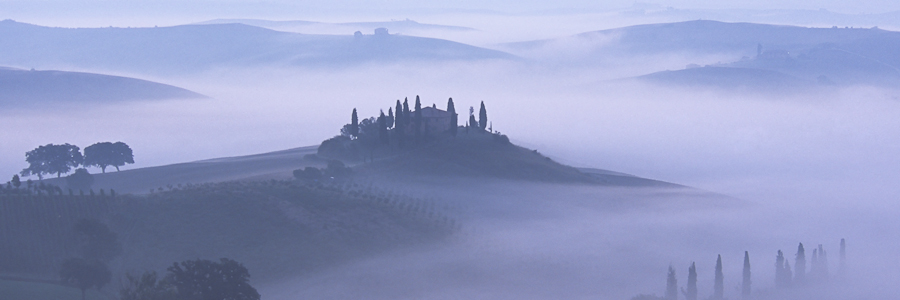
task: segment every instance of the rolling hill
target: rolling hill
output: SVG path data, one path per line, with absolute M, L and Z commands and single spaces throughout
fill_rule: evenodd
M 217 19 L 196 23 L 199 24 L 224 24 L 237 23 L 283 31 L 300 32 L 338 32 L 342 31 L 347 33 L 359 30 L 362 31 L 370 32 L 377 28 L 385 28 L 392 32 L 396 32 L 405 34 L 411 32 L 430 31 L 434 30 L 441 31 L 473 31 L 473 28 L 457 26 L 443 25 L 420 23 L 409 19 L 396 21 L 396 20 L 380 22 L 354 22 L 334 23 L 318 22 L 298 20 L 276 21 L 256 19 Z
M 0 46 L 5 50 L 0 53 L 0 64 L 30 68 L 76 68 L 92 70 L 111 70 L 137 73 L 170 74 L 186 72 L 198 72 L 215 68 L 277 66 L 336 67 L 379 62 L 515 59 L 512 55 L 503 52 L 481 48 L 445 40 L 385 34 L 373 35 L 312 35 L 282 32 L 241 24 L 188 25 L 153 28 L 51 28 L 5 20 L 0 23 Z
M 154 100 L 184 98 L 203 98 L 203 95 L 184 89 L 169 85 L 132 78 L 89 73 L 45 70 L 25 70 L 10 68 L 0 68 L 0 100 L 0 104 L 9 107 L 23 107 L 43 105 L 47 103 L 73 103 L 77 104 L 104 103 L 138 100 Z
M 838 85 L 865 84 L 885 86 L 894 86 L 900 82 L 900 33 L 874 28 L 818 28 L 746 23 L 729 23 L 705 20 L 685 22 L 641 25 L 583 33 L 572 37 L 505 44 L 507 51 L 528 57 L 530 53 L 552 51 L 559 48 L 559 44 L 576 42 L 591 50 L 584 55 L 572 58 L 575 63 L 590 64 L 599 57 L 635 57 L 661 55 L 679 55 L 688 57 L 710 55 L 731 57 L 731 61 L 723 61 L 713 66 L 777 71 L 806 81 L 817 82 L 822 75 L 829 81 Z M 722 76 L 736 76 L 725 81 L 738 81 L 747 76 L 747 72 L 720 72 Z M 681 71 L 687 78 L 678 80 L 692 83 L 702 71 Z M 679 74 L 666 74 L 671 77 Z

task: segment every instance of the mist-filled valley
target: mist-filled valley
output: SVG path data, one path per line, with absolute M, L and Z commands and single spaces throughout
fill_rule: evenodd
M 380 12 L 343 14 L 228 13 L 102 19 L 118 27 L 107 27 L 96 20 L 12 12 L 0 25 L 0 128 L 4 128 L 0 173 L 18 177 L 0 187 L 0 299 L 188 299 L 177 268 L 226 258 L 241 263 L 255 292 L 238 299 L 892 299 L 898 292 L 897 226 L 900 158 L 900 34 L 892 12 L 856 14 L 809 10 L 702 10 L 637 4 L 627 9 L 514 13 L 428 10 L 412 12 L 413 20 L 382 17 Z M 24 155 L 48 144 L 77 146 L 83 161 L 61 172 L 30 165 Z M 101 263 L 110 273 L 106 282 L 80 289 L 85 282 L 64 272 L 73 258 Z M 124 141 L 133 153 L 133 162 L 90 163 L 88 147 Z M 159 295 L 147 296 L 129 276 L 159 274 Z M 722 256 L 722 298 L 713 292 L 717 256 Z M 806 248 L 802 277 L 797 256 L 800 242 Z M 109 244 L 91 245 L 97 231 Z M 745 251 L 749 256 L 750 274 L 745 273 Z M 666 281 L 671 266 L 677 282 Z M 695 263 L 695 283 L 687 271 Z

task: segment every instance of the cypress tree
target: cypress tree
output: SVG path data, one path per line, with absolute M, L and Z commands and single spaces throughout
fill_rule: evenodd
M 389 107 L 389 110 L 388 115 L 386 121 L 386 128 L 391 128 L 394 126 L 395 118 L 393 113 L 392 108 Z
M 805 284 L 806 260 L 805 255 L 805 251 L 802 243 L 800 243 L 796 255 L 794 272 L 794 282 L 800 285 Z
M 750 263 L 749 252 L 745 251 L 743 270 L 742 293 L 743 298 L 748 298 L 751 294 L 751 276 Z
M 450 134 L 455 137 L 457 135 L 458 123 L 458 117 L 455 111 L 455 107 L 452 98 L 449 98 L 447 107 L 447 111 L 450 115 Z
M 352 112 L 351 120 L 350 135 L 353 137 L 357 137 L 359 133 L 359 127 L 358 122 L 357 111 L 355 107 Z
M 785 261 L 782 250 L 778 250 L 776 258 L 775 269 L 775 283 L 777 288 L 785 288 L 785 271 L 784 267 L 785 265 Z
M 818 247 L 819 251 L 819 271 L 820 275 L 819 276 L 821 280 L 827 280 L 829 276 L 828 265 L 827 252 L 823 249 L 823 245 L 821 244 L 820 243 Z
M 380 141 L 384 144 L 388 144 L 389 140 L 387 128 L 387 118 L 382 110 L 379 117 L 378 116 L 379 137 Z
M 845 240 L 843 237 L 840 242 L 839 263 L 838 276 L 843 279 L 846 275 L 846 249 Z
M 395 119 L 394 128 L 401 128 L 402 131 L 403 125 L 403 114 L 402 105 L 399 99 L 396 102 L 395 110 L 396 114 Z
M 480 108 L 478 124 L 481 129 L 484 130 L 487 128 L 487 121 L 488 119 L 486 109 L 484 104 L 482 100 Z
M 687 300 L 697 300 L 697 294 L 698 296 L 697 287 L 697 276 L 695 264 L 693 261 L 689 269 L 688 279 L 687 286 L 687 290 L 682 289 L 682 292 Z
M 791 287 L 792 285 L 792 280 L 793 276 L 791 271 L 790 264 L 785 259 L 783 275 L 784 274 L 783 278 L 785 287 Z
M 407 98 L 404 98 L 403 107 L 403 113 L 404 117 L 403 118 L 404 123 L 403 121 L 404 126 L 408 126 L 412 123 L 410 123 L 411 119 L 411 111 L 410 111 Z
M 724 278 L 722 266 L 722 260 L 721 255 L 718 255 L 715 270 L 714 292 L 713 296 L 713 300 L 720 300 L 724 299 Z
M 810 266 L 809 271 L 807 275 L 807 281 L 811 283 L 815 283 L 819 278 L 820 269 L 819 271 L 818 253 L 817 250 L 814 246 L 812 253 L 812 256 L 810 262 Z
M 422 130 L 422 117 L 421 104 L 419 96 L 417 94 L 415 105 L 414 118 L 413 123 L 415 131 L 415 137 L 417 143 L 421 140 Z
M 674 268 L 670 265 L 668 269 L 667 282 L 666 295 L 665 300 L 677 300 L 677 281 L 675 272 Z

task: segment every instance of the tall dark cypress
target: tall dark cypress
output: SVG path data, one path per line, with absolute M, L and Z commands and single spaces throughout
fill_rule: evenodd
M 388 132 L 387 127 L 387 118 L 382 109 L 379 116 L 377 121 L 379 129 L 379 139 L 381 143 L 386 144 L 389 142 Z
M 359 126 L 356 107 L 354 108 L 352 112 L 351 120 L 350 135 L 353 137 L 358 137 L 359 131 Z
M 795 260 L 794 277 L 794 281 L 795 285 L 804 285 L 806 280 L 805 276 L 806 270 L 806 265 L 805 250 L 802 243 L 800 243 L 797 251 Z
M 404 126 L 408 126 L 412 123 L 410 123 L 411 119 L 411 112 L 409 107 L 407 98 L 404 98 L 403 106 L 404 122 L 403 121 Z
M 785 261 L 782 250 L 778 250 L 776 255 L 775 272 L 775 283 L 777 288 L 785 288 L 785 271 L 784 267 L 785 265 Z
M 689 271 L 687 283 L 687 290 L 682 289 L 682 292 L 687 300 L 697 300 L 698 293 L 697 286 L 697 276 L 695 264 L 693 261 L 690 267 L 689 266 Z
M 396 102 L 395 110 L 396 114 L 395 119 L 394 128 L 401 128 L 401 131 L 404 126 L 403 123 L 403 114 L 402 105 L 399 99 Z
M 668 271 L 667 280 L 667 284 L 665 298 L 667 300 L 677 300 L 677 293 L 678 293 L 676 276 L 674 268 L 670 264 Z
M 416 142 L 420 141 L 422 137 L 422 111 L 420 99 L 417 94 L 416 98 L 414 115 L 413 124 L 415 132 L 415 136 Z
M 718 255 L 715 270 L 714 292 L 713 296 L 713 300 L 720 300 L 724 299 L 724 278 L 721 255 Z
M 392 108 L 389 108 L 389 109 L 386 121 L 386 128 L 391 128 L 394 126 L 395 118 Z
M 456 113 L 454 104 L 452 98 L 449 98 L 447 106 L 447 111 L 450 115 L 450 128 L 449 128 L 451 136 L 455 136 L 457 135 L 458 125 L 458 117 Z
M 483 101 L 481 103 L 478 122 L 479 126 L 483 131 L 487 128 L 488 120 L 486 109 L 484 104 Z
M 743 268 L 742 294 L 743 298 L 748 298 L 751 294 L 751 276 L 750 263 L 749 252 L 745 251 L 744 261 Z

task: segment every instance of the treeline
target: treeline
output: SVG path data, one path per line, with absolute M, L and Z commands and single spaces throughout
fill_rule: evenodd
M 815 286 L 829 282 L 833 278 L 829 271 L 828 256 L 822 244 L 812 249 L 811 258 L 807 262 L 807 253 L 804 245 L 800 243 L 795 254 L 794 267 L 792 271 L 789 261 L 781 250 L 777 251 L 775 258 L 775 271 L 774 286 L 778 289 L 784 289 Z M 676 272 L 674 267 L 670 265 L 668 269 L 666 290 L 663 298 L 653 295 L 641 294 L 632 298 L 632 300 L 679 300 L 679 290 Z M 740 289 L 742 299 L 749 299 L 752 294 L 752 275 L 749 251 L 745 251 L 743 261 L 742 277 Z M 715 300 L 724 300 L 724 276 L 722 264 L 722 256 L 718 254 L 714 274 L 713 293 L 706 299 Z M 687 300 L 698 300 L 697 274 L 696 265 L 693 261 L 688 269 L 687 286 L 681 288 L 681 295 Z M 846 275 L 846 246 L 845 239 L 841 239 L 837 277 L 843 279 Z

